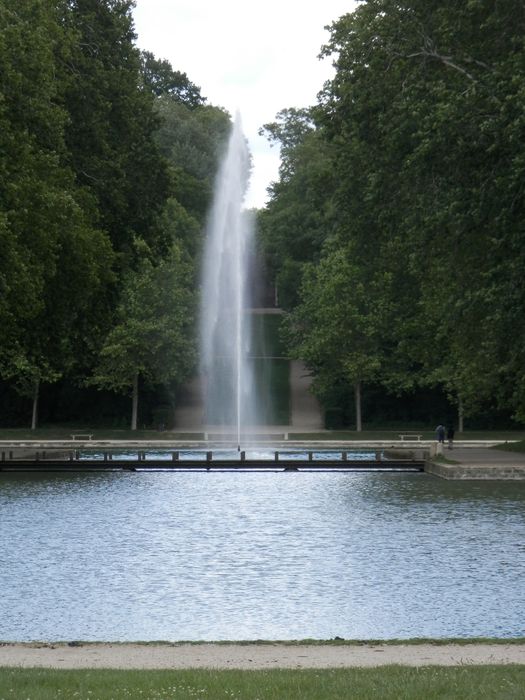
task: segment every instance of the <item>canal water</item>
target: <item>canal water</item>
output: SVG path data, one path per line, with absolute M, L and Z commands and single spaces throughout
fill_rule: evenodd
M 525 634 L 525 484 L 498 482 L 449 482 L 421 474 L 331 473 L 114 472 L 98 473 L 0 474 L 0 640 L 187 640 L 335 638 L 364 639 L 426 637 L 516 636 Z
M 264 463 L 275 461 L 276 450 L 260 448 L 243 449 L 242 453 L 238 448 L 221 448 L 208 451 L 200 449 L 185 449 L 176 451 L 178 458 L 185 461 L 202 461 L 207 459 L 207 454 L 212 455 L 212 461 L 228 460 L 241 461 L 241 454 L 247 461 Z M 376 453 L 371 451 L 345 450 L 307 450 L 295 448 L 279 448 L 278 452 L 280 459 L 293 460 L 307 464 L 310 455 L 315 463 L 326 461 L 344 461 L 343 455 L 347 455 L 348 459 L 354 461 L 374 460 Z M 165 461 L 168 467 L 173 467 L 173 450 L 151 450 L 143 453 L 145 461 Z M 135 461 L 140 453 L 136 450 L 120 450 L 112 452 L 112 459 Z M 79 453 L 79 459 L 103 460 L 107 451 L 83 449 Z M 379 451 L 383 459 L 386 459 L 383 452 Z

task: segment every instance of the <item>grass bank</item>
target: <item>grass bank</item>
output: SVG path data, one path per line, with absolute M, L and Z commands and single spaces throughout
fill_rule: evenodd
M 6 640 L 0 640 L 0 646 L 13 644 L 28 648 L 97 646 L 101 644 L 109 644 L 113 646 L 126 646 L 130 644 L 142 646 L 167 646 L 172 647 L 192 645 L 227 646 L 231 645 L 242 646 L 257 646 L 266 645 L 274 647 L 281 645 L 286 647 L 293 646 L 396 646 L 400 645 L 407 646 L 429 645 L 440 646 L 456 645 L 460 646 L 479 645 L 488 645 L 521 646 L 525 645 L 525 637 L 423 637 L 380 639 L 346 639 L 339 637 L 331 639 L 322 639 L 308 638 L 293 640 L 277 640 L 265 639 L 243 640 L 218 640 L 214 641 L 202 640 L 189 640 L 171 641 L 165 640 L 105 641 L 59 641 L 49 642 L 43 641 L 17 642 Z
M 366 430 L 360 431 L 328 430 L 316 433 L 289 433 L 290 440 L 330 440 L 334 441 L 373 440 L 391 440 L 396 441 L 400 439 L 400 434 L 412 433 L 419 434 L 425 440 L 436 440 L 435 430 L 425 429 L 396 430 L 386 427 L 384 429 Z M 525 441 L 525 431 L 514 431 L 495 430 L 491 431 L 467 431 L 455 434 L 455 440 L 498 440 Z M 417 445 L 417 440 L 410 440 L 411 444 Z
M 495 449 L 502 450 L 512 452 L 517 452 L 521 453 L 525 452 L 525 440 L 518 440 L 520 441 L 501 445 L 495 446 L 491 449 Z
M 525 683 L 525 665 L 505 666 L 428 667 L 416 668 L 393 666 L 365 669 L 240 671 L 189 670 L 179 671 L 149 671 L 91 670 L 61 671 L 46 669 L 0 669 L 0 699 L 53 700 L 64 698 L 79 700 L 127 700 L 141 698 L 151 700 L 218 700 L 222 699 L 263 700 L 332 700 L 347 698 L 354 700 L 370 700 L 378 698 L 385 700 L 484 700 L 522 700 Z
M 70 440 L 72 434 L 92 434 L 95 440 L 118 440 L 135 441 L 139 440 L 162 441 L 195 441 L 204 439 L 204 432 L 197 433 L 148 430 L 140 430 L 134 431 L 125 429 L 95 428 L 88 426 L 70 425 L 66 426 L 47 426 L 33 430 L 22 428 L 10 428 L 0 429 L 0 440 Z

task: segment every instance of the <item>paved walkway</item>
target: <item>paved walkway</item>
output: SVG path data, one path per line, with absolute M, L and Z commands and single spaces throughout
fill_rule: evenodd
M 466 465 L 476 466 L 499 465 L 504 466 L 508 465 L 525 466 L 525 453 L 521 452 L 513 452 L 502 450 L 488 448 L 472 447 L 460 447 L 449 450 L 445 447 L 442 456 Z
M 290 432 L 307 432 L 323 430 L 324 426 L 323 416 L 321 410 L 320 405 L 316 397 L 311 393 L 312 379 L 311 373 L 307 369 L 303 362 L 295 360 L 290 362 L 290 390 L 291 412 L 291 421 Z
M 436 461 L 427 466 L 426 471 L 444 478 L 457 479 L 525 480 L 525 453 L 519 452 L 512 452 L 484 447 L 461 447 L 450 450 L 445 447 L 443 457 L 451 463 L 447 463 Z

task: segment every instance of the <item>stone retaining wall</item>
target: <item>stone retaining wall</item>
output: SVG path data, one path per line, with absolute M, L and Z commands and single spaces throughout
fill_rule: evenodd
M 525 480 L 525 465 L 506 465 L 496 464 L 478 465 L 448 464 L 427 459 L 425 462 L 425 472 L 432 475 L 451 480 Z

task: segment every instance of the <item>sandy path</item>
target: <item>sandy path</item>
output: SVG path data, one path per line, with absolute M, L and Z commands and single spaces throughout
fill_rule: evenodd
M 0 648 L 0 666 L 33 667 L 50 667 L 62 669 L 81 668 L 162 669 L 206 668 L 228 669 L 311 668 L 370 667 L 391 664 L 412 666 L 435 665 L 450 666 L 470 664 L 525 664 L 525 645 L 486 644 L 448 645 L 419 644 L 415 645 L 347 645 L 225 644 L 203 644 L 151 645 L 129 644 L 48 645 L 2 644 Z

